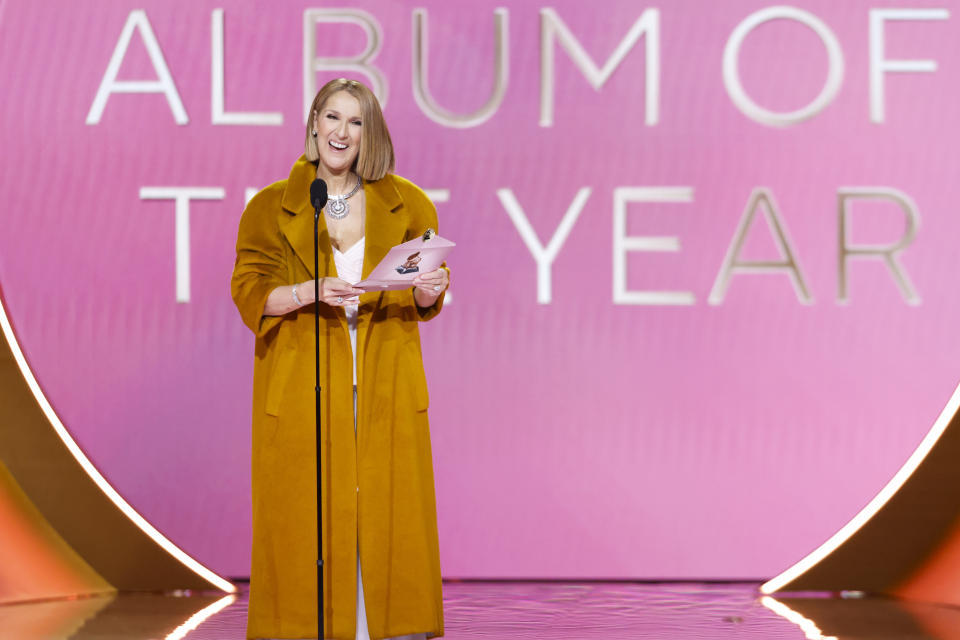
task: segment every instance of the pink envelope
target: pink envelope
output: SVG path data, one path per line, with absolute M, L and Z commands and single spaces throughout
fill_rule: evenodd
M 368 291 L 405 289 L 412 286 L 412 281 L 421 273 L 428 273 L 438 269 L 456 244 L 431 232 L 429 239 L 424 239 L 428 234 L 393 247 L 373 270 L 366 279 L 352 286 Z

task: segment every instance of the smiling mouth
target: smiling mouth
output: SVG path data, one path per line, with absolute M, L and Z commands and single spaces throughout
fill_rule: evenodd
M 340 151 L 344 150 L 348 148 L 348 145 L 335 142 L 336 141 L 329 141 L 329 145 L 335 149 L 335 150 Z

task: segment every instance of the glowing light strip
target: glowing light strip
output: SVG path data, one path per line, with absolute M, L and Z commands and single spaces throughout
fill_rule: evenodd
M 909 479 L 929 453 L 942 435 L 960 406 L 960 386 L 958 386 L 930 430 L 905 463 L 886 485 L 854 518 L 811 553 L 779 575 L 762 585 L 760 589 L 762 593 L 769 594 L 780 590 L 821 561 L 845 542 L 871 519 Z
M 814 622 L 780 602 L 769 596 L 766 596 L 761 599 L 761 604 L 769 609 L 778 615 L 795 624 L 804 632 L 805 636 L 808 640 L 837 640 L 837 636 L 824 636 L 821 631 Z
M 231 595 L 227 595 L 194 614 L 186 621 L 165 637 L 165 640 L 181 640 L 207 620 L 235 602 L 237 596 Z
M 124 513 L 139 529 L 168 553 L 192 571 L 222 591 L 229 593 L 236 593 L 236 587 L 200 563 L 178 547 L 155 528 L 128 503 L 120 495 L 101 474 L 83 452 L 71 436 L 45 396 L 21 350 L 4 307 L 2 297 L 0 297 L 0 325 L 22 375 L 47 419 L 63 443 L 90 478 L 120 511 Z

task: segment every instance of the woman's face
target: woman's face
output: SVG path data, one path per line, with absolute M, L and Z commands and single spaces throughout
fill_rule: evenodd
M 317 134 L 317 144 L 321 163 L 332 173 L 339 173 L 351 168 L 359 152 L 362 130 L 361 111 L 359 101 L 347 91 L 338 91 L 329 97 L 317 115 L 314 123 Z

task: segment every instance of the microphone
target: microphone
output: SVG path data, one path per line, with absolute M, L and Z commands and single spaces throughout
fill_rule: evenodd
M 315 213 L 318 217 L 321 210 L 327 202 L 328 198 L 327 186 L 324 180 L 318 178 L 311 183 L 310 190 L 310 199 L 315 209 Z
M 317 590 L 318 638 L 324 638 L 324 578 L 322 519 L 322 454 L 321 413 L 320 358 L 320 338 L 319 333 L 320 319 L 319 230 L 319 222 L 321 210 L 328 201 L 327 185 L 323 179 L 315 179 L 310 186 L 310 199 L 315 209 L 314 224 L 314 267 L 313 276 L 315 301 L 314 308 L 315 368 L 315 404 L 316 482 L 317 530 Z

